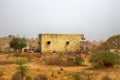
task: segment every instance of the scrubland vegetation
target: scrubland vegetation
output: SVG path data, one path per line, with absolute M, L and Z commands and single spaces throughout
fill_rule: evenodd
M 64 58 L 59 58 L 61 57 L 57 54 L 50 54 L 42 55 L 38 53 L 20 53 L 22 54 L 18 57 L 16 57 L 15 53 L 12 53 L 8 54 L 1 54 L 0 57 L 1 58 L 0 63 L 0 79 L 5 80 L 22 80 L 23 77 L 23 80 L 104 80 L 101 78 L 110 78 L 110 80 L 119 80 L 120 76 L 119 71 L 120 73 L 120 67 L 118 65 L 120 64 L 113 66 L 108 66 L 96 68 L 96 65 L 94 69 L 94 65 L 92 66 L 90 62 L 89 64 L 88 57 L 89 59 L 90 55 L 87 56 L 87 58 L 82 58 L 85 61 L 81 63 L 81 58 L 80 59 L 80 65 L 76 64 L 75 59 L 76 61 L 76 57 L 72 57 L 68 55 L 65 55 Z M 78 61 L 76 62 L 79 62 L 79 58 Z
M 119 37 L 120 35 L 116 35 L 111 37 L 100 45 L 92 50 L 86 51 L 84 49 L 80 48 L 80 50 L 78 50 L 72 53 L 68 52 L 69 53 L 61 53 L 63 52 L 57 53 L 44 53 L 44 54 L 39 52 L 37 53 L 29 53 L 21 52 L 21 49 L 25 46 L 24 43 L 25 40 L 20 41 L 16 48 L 15 48 L 11 46 L 14 50 L 13 52 L 7 52 L 7 53 L 1 50 L 0 51 L 0 80 L 119 80 L 120 78 L 120 55 L 119 51 L 120 41 Z M 112 51 L 111 53 L 110 49 L 115 49 L 115 51 Z M 20 50 L 17 51 L 16 49 L 20 49 Z M 18 47 L 18 45 L 22 47 Z

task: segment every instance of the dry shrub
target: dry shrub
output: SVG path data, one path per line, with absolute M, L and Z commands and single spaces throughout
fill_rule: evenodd
M 73 80 L 84 80 L 83 76 L 81 76 L 79 72 L 75 72 L 77 73 L 73 73 L 72 76 Z
M 22 80 L 21 77 L 21 73 L 18 72 L 16 73 L 12 76 L 11 80 Z M 27 76 L 23 79 L 28 80 L 34 80 L 30 77 L 32 76 Z
M 40 58 L 41 56 L 41 54 L 39 53 L 24 53 L 19 56 L 21 57 L 26 57 L 31 59 L 34 58 Z
M 0 53 L 2 53 L 2 48 L 0 46 Z
M 93 72 L 92 73 L 90 72 L 83 71 L 79 72 L 75 72 L 69 73 L 67 75 L 70 79 L 75 80 L 96 80 L 97 76 L 97 74 Z
M 0 79 L 4 74 L 3 70 L 0 70 Z
M 13 61 L 0 61 L 0 65 L 12 64 L 13 64 Z
M 54 56 L 50 56 L 47 60 L 47 64 L 50 65 L 56 65 L 60 66 L 65 64 L 65 61 L 57 55 L 52 55 Z
M 104 80 L 111 80 L 109 76 L 107 75 L 106 75 L 101 79 Z
M 33 79 L 36 80 L 48 80 L 48 79 L 46 75 L 41 75 L 41 74 L 37 76 Z
M 12 77 L 12 79 L 10 80 L 21 80 L 21 74 L 19 73 L 15 73 Z
M 31 76 L 26 76 L 26 80 L 33 80 Z
M 75 61 L 74 63 L 74 58 L 72 57 L 67 57 L 66 61 L 65 66 L 76 66 Z
M 11 47 L 6 47 L 3 52 L 6 53 L 13 53 L 13 49 L 9 48 Z
M 39 53 L 22 53 L 18 56 L 21 57 L 25 57 L 29 59 L 40 58 L 41 58 L 41 54 Z M 17 52 L 16 54 L 13 55 L 16 56 L 17 56 Z
M 58 55 L 59 54 L 53 54 L 55 55 L 50 55 L 46 62 L 47 62 L 48 65 L 52 65 L 63 66 L 67 66 L 65 67 L 70 66 L 81 66 L 83 63 L 83 59 L 80 57 L 74 57 L 66 55 L 65 54 L 64 58 Z

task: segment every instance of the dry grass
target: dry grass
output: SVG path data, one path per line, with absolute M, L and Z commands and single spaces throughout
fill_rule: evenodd
M 85 58 L 85 60 L 84 64 L 88 66 L 70 66 L 66 67 L 62 66 L 63 67 L 56 65 L 50 65 L 46 64 L 46 61 L 50 60 L 50 58 L 54 58 L 55 57 L 51 57 L 50 54 L 41 56 L 38 55 L 40 54 L 34 53 L 33 54 L 31 53 L 29 54 L 23 53 L 22 54 L 20 57 L 25 57 L 29 59 L 30 59 L 28 64 L 25 65 L 27 65 L 29 69 L 28 68 L 27 76 L 33 79 L 35 79 L 35 77 L 39 75 L 43 75 L 47 77 L 48 79 L 49 80 L 73 80 L 70 76 L 69 74 L 71 74 L 79 72 L 86 72 L 91 74 L 91 80 L 104 80 L 102 79 L 106 77 L 106 76 L 112 80 L 119 80 L 120 78 L 120 68 L 113 68 L 98 70 L 90 69 L 89 71 L 88 68 L 90 67 L 90 63 L 88 63 L 88 58 Z M 16 56 L 13 55 L 15 54 L 1 54 L 0 57 L 0 80 L 11 80 L 13 75 L 16 73 L 16 69 L 17 65 L 16 65 L 13 63 L 12 63 L 16 57 Z M 97 73 L 97 77 L 95 76 Z M 56 57 L 55 61 L 57 59 Z M 85 74 L 83 75 L 88 75 L 86 74 Z M 26 80 L 25 78 L 24 80 Z

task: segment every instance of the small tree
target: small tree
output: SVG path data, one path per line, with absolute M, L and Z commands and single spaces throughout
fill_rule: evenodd
M 21 39 L 17 37 L 13 37 L 9 44 L 10 48 L 12 48 L 16 51 L 18 48 L 18 44 L 20 40 Z
M 8 35 L 9 38 L 13 38 L 15 36 L 12 35 Z
M 18 48 L 20 51 L 21 53 L 22 51 L 22 49 L 27 46 L 27 44 L 25 38 L 21 38 L 18 44 Z
M 12 48 L 16 51 L 19 50 L 21 52 L 23 48 L 27 46 L 27 44 L 25 38 L 15 37 L 13 37 L 9 44 L 10 48 Z
M 23 65 L 25 64 L 29 61 L 25 58 L 18 58 L 15 60 L 15 64 L 19 66 L 17 68 L 18 72 L 18 74 L 19 72 L 21 76 L 21 80 L 23 80 L 23 79 L 26 74 L 27 68 L 28 70 L 27 66 Z

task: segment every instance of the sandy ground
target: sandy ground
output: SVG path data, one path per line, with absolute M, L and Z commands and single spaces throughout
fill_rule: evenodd
M 28 67 L 27 76 L 30 76 L 32 79 L 33 80 L 36 76 L 41 74 L 42 75 L 46 75 L 47 78 L 48 76 L 48 80 L 73 80 L 70 75 L 70 74 L 78 72 L 82 73 L 83 76 L 87 76 L 90 77 L 90 80 L 106 80 L 102 77 L 108 76 L 111 80 L 120 80 L 120 68 L 115 68 L 103 69 L 99 70 L 89 69 L 91 65 L 90 64 L 88 61 L 88 58 L 85 58 L 85 62 L 84 64 L 88 66 L 76 66 L 64 67 L 52 65 L 47 65 L 42 62 L 41 63 L 41 58 L 35 56 L 31 54 L 30 55 L 34 57 L 30 57 L 30 61 L 26 64 Z M 12 76 L 14 75 L 17 70 L 16 69 L 17 65 L 11 62 L 14 61 L 16 57 L 11 54 L 0 54 L 0 80 L 11 80 Z M 60 72 L 60 73 L 57 72 L 61 71 Z M 29 55 L 28 53 L 27 55 Z M 62 71 L 61 69 L 62 67 Z M 26 80 L 25 78 L 24 80 Z M 109 79 L 105 79 L 107 80 Z

